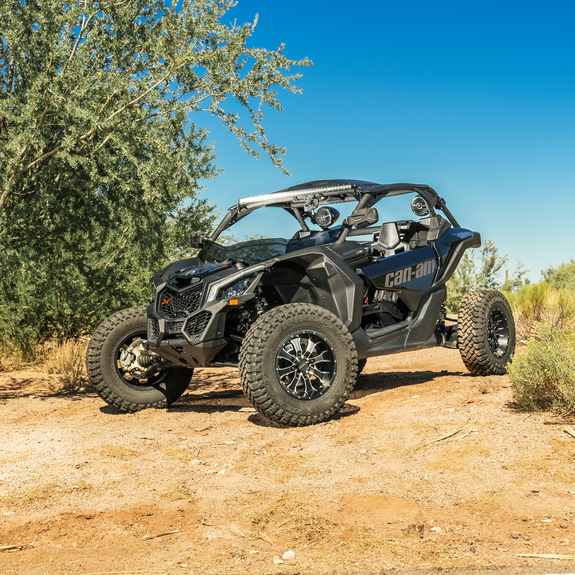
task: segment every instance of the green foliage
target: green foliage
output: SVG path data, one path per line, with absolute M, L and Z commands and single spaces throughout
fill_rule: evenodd
M 452 277 L 447 283 L 448 296 L 446 303 L 447 310 L 451 313 L 457 313 L 466 294 L 470 291 L 481 288 L 489 288 L 500 289 L 502 285 L 500 275 L 508 259 L 508 255 L 500 256 L 496 245 L 490 240 L 485 240 L 479 252 L 475 251 L 466 251 Z M 503 285 L 508 290 L 515 289 L 527 282 L 524 278 L 527 272 L 520 262 L 510 281 L 506 272 L 506 280 Z
M 522 408 L 528 411 L 543 410 L 552 410 L 573 415 L 575 411 L 575 337 L 573 333 L 564 331 L 554 326 L 544 323 L 539 323 L 536 329 L 537 339 L 530 339 L 523 353 L 514 358 L 508 369 L 512 384 L 514 399 Z
M 93 0 L 65 3 L 49 0 L 24 0 L 0 5 L 0 340 L 28 345 L 55 332 L 66 339 L 94 326 L 114 311 L 149 300 L 151 276 L 169 260 L 182 253 L 192 231 L 210 229 L 214 220 L 213 207 L 198 198 L 199 180 L 216 175 L 207 132 L 190 121 L 202 111 L 217 116 L 249 152 L 256 156 L 261 148 L 281 170 L 284 150 L 268 142 L 262 123 L 262 105 L 281 110 L 276 88 L 299 92 L 293 82 L 300 76 L 287 73 L 293 65 L 310 66 L 308 59 L 297 62 L 285 58 L 282 45 L 276 50 L 246 47 L 256 23 L 226 25 L 221 21 L 235 2 L 228 0 L 122 0 L 104 5 Z M 244 110 L 252 127 L 247 129 L 236 110 Z
M 575 292 L 565 288 L 555 289 L 544 282 L 524 286 L 516 293 L 504 292 L 514 313 L 518 339 L 523 340 L 536 336 L 536 322 L 546 322 L 562 330 L 569 330 L 575 327 Z
M 570 262 L 561 264 L 556 268 L 550 267 L 542 272 L 544 280 L 548 285 L 554 288 L 564 288 L 575 291 L 575 260 L 570 260 Z

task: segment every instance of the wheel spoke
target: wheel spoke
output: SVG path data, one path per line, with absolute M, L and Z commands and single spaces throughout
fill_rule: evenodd
M 302 351 L 301 343 L 301 339 L 298 337 L 290 341 L 295 350 L 298 355 L 301 355 Z
M 290 363 L 290 365 L 294 365 L 297 363 L 297 359 L 292 355 L 284 348 L 282 348 L 278 353 L 278 359 L 282 359 Z
M 309 373 L 310 373 L 316 377 L 323 385 L 327 385 L 329 383 L 330 375 L 328 372 L 324 372 L 312 367 L 309 369 Z
M 296 372 L 296 368 L 292 366 L 287 366 L 289 367 L 280 368 L 276 368 L 277 373 L 280 378 L 281 379 L 292 374 Z
M 328 360 L 322 357 L 322 356 L 328 352 L 328 350 L 325 350 L 313 358 L 310 359 L 310 362 L 313 364 L 324 362 L 328 361 Z
M 317 343 L 314 343 L 310 337 L 308 341 L 306 349 L 304 353 L 305 357 L 309 358 L 314 351 L 317 346 Z
M 291 391 L 295 393 L 299 385 L 302 378 L 302 375 L 299 371 L 294 377 L 291 382 L 286 385 L 286 388 L 291 390 Z
M 305 388 L 304 393 L 307 395 L 311 395 L 316 394 L 318 390 L 314 387 L 310 380 L 309 375 L 305 374 L 303 374 L 302 373 L 305 386 Z

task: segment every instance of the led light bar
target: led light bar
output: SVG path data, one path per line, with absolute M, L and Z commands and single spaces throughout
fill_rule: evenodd
M 290 191 L 267 194 L 242 198 L 238 199 L 238 207 L 245 207 L 260 204 L 269 205 L 291 200 L 304 200 L 315 195 L 320 195 L 327 194 L 331 192 L 335 192 L 351 190 L 355 187 L 351 184 L 345 184 L 343 185 L 329 186 Z

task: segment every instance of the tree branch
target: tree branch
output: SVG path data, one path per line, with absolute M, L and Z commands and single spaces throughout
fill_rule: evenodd
M 115 112 L 106 119 L 107 122 L 123 111 L 127 108 L 136 103 L 161 84 L 174 72 L 171 68 L 166 75 L 162 78 L 154 85 L 149 88 L 142 94 Z

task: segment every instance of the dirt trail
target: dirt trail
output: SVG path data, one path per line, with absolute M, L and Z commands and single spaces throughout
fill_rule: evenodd
M 514 409 L 507 376 L 483 378 L 467 374 L 457 351 L 440 348 L 371 359 L 343 411 L 334 420 L 308 428 L 285 428 L 272 424 L 255 412 L 243 396 L 234 370 L 198 370 L 187 393 L 172 408 L 126 415 L 106 405 L 94 394 L 59 394 L 37 388 L 38 372 L 0 373 L 0 418 L 2 429 L 0 460 L 0 546 L 17 545 L 23 549 L 0 553 L 0 574 L 102 573 L 107 571 L 175 573 L 307 573 L 373 571 L 389 568 L 435 568 L 527 565 L 534 569 L 549 564 L 552 573 L 575 567 L 575 561 L 522 558 L 519 553 L 575 555 L 575 439 L 562 432 L 563 425 L 547 425 L 548 414 L 527 415 Z M 435 443 L 423 444 L 471 423 L 451 437 Z M 294 551 L 295 558 L 277 561 L 288 550 Z

